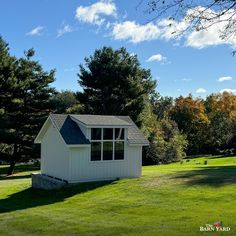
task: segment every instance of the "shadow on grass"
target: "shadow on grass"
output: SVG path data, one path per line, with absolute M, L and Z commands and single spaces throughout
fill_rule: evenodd
M 31 178 L 31 175 L 29 174 L 27 175 L 19 175 L 5 176 L 0 176 L 0 181 L 6 180 L 10 180 L 21 179 Z
M 213 159 L 226 158 L 231 158 L 232 156 L 232 158 L 236 156 L 233 154 L 231 155 L 227 155 L 213 156 L 212 156 L 207 159 Z
M 210 166 L 208 167 L 202 167 L 196 170 L 186 171 L 182 171 L 175 176 L 174 178 L 183 179 L 184 183 L 188 185 L 196 185 L 194 184 L 201 185 L 207 185 L 215 187 L 218 187 L 229 184 L 236 184 L 236 166 Z
M 193 155 L 185 157 L 184 160 L 192 159 L 196 159 L 202 157 L 209 158 L 213 157 L 211 155 L 207 154 L 200 154 L 198 155 Z
M 113 181 L 100 181 L 102 182 L 97 182 L 83 183 L 64 187 L 60 189 L 56 190 L 45 190 L 30 188 L 24 190 L 13 194 L 8 197 L 4 199 L 0 199 L 0 213 L 12 212 L 13 211 L 26 209 L 35 207 L 40 206 L 52 204 L 63 201 L 65 199 L 74 196 L 74 195 L 83 193 L 111 184 L 117 183 Z
M 212 155 L 207 154 L 203 155 L 196 155 L 188 156 L 185 158 L 183 159 L 185 160 L 192 159 L 196 159 L 204 157 L 206 159 L 214 159 L 223 158 L 230 157 L 234 157 L 236 156 L 235 154 L 229 155 L 230 154 L 220 155 Z
M 39 167 L 35 166 L 32 164 L 17 164 L 14 170 L 14 173 L 18 173 L 28 171 L 35 171 L 40 169 Z M 1 166 L 0 164 L 0 175 L 2 175 L 7 174 L 7 173 L 9 166 Z

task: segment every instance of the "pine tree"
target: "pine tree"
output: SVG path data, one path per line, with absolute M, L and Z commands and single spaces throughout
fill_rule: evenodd
M 93 114 L 114 115 L 129 115 L 136 123 L 140 124 L 139 116 L 145 107 L 147 99 L 152 92 L 153 94 L 155 87 L 155 81 L 152 80 L 150 70 L 141 68 L 136 55 L 130 55 L 125 48 L 114 50 L 109 47 L 104 47 L 101 49 L 95 51 L 94 55 L 87 58 L 85 58 L 85 66 L 80 65 L 79 82 L 84 91 L 77 94 L 79 102 L 83 105 L 85 113 Z
M 4 55 L 9 62 L 7 65 L 4 57 L 0 57 L 0 70 L 1 112 L 1 123 L 0 132 L 1 134 L 0 143 L 6 144 L 11 147 L 11 152 L 8 153 L 10 161 L 10 167 L 8 171 L 8 175 L 12 174 L 16 163 L 21 160 L 27 160 L 36 156 L 34 149 L 33 141 L 36 135 L 52 108 L 50 97 L 55 90 L 49 86 L 54 80 L 54 71 L 45 72 L 42 67 L 38 62 L 32 60 L 34 53 L 33 49 L 28 50 L 25 54 L 25 58 L 16 59 L 10 56 L 7 45 L 1 39 L 1 52 L 0 53 Z

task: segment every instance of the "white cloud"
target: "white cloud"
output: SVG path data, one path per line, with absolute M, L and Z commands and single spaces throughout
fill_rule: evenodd
M 194 48 L 201 49 L 208 46 L 214 46 L 223 44 L 227 44 L 236 47 L 236 37 L 234 36 L 228 38 L 222 39 L 222 31 L 226 28 L 227 24 L 227 20 L 231 15 L 236 22 L 236 10 L 231 10 L 224 14 L 218 18 L 209 22 L 203 19 L 205 18 L 214 17 L 218 12 L 212 11 L 214 10 L 203 8 L 205 7 L 198 6 L 187 11 L 185 16 L 182 20 L 178 21 L 166 19 L 161 20 L 158 24 L 159 27 L 161 27 L 162 35 L 161 37 L 167 40 L 172 39 L 184 39 L 186 45 Z M 203 16 L 201 20 L 200 25 L 206 29 L 198 30 L 191 30 L 190 24 L 192 17 L 199 17 L 199 12 L 202 12 Z
M 37 36 L 41 36 L 43 34 L 44 28 L 45 27 L 39 26 L 36 27 L 31 30 L 31 31 L 26 34 L 26 35 Z
M 147 41 L 161 39 L 169 40 L 172 39 L 178 39 L 182 38 L 185 34 L 176 34 L 176 32 L 182 32 L 187 29 L 188 25 L 189 26 L 187 22 L 183 19 L 182 21 L 176 21 L 167 19 L 162 19 L 160 22 L 154 21 L 147 24 L 142 25 L 134 21 L 126 21 L 119 23 L 117 23 L 113 24 L 113 28 L 112 35 L 114 39 L 119 40 L 128 40 L 133 43 L 138 43 L 143 41 Z
M 236 95 L 236 89 L 232 89 L 226 88 L 224 89 L 223 89 L 219 92 L 221 93 L 225 92 L 232 93 Z
M 197 31 L 193 31 L 188 34 L 186 42 L 186 45 L 189 46 L 200 49 L 209 46 L 214 46 L 223 44 L 227 44 L 232 46 L 235 47 L 236 45 L 236 37 L 234 36 L 228 38 L 222 39 L 222 32 L 227 26 L 228 21 L 227 19 L 232 16 L 231 20 L 236 20 L 236 12 L 235 10 L 231 10 L 223 14 L 219 18 L 215 18 L 216 19 L 209 22 L 209 21 L 204 20 L 204 15 L 207 19 L 209 17 L 213 17 L 213 19 L 218 12 L 216 12 L 210 9 L 206 9 L 202 7 L 197 7 L 187 12 L 186 17 L 193 15 L 199 14 L 198 9 L 202 8 L 201 11 L 204 11 L 203 16 L 201 22 L 201 24 L 205 29 Z
M 60 29 L 58 29 L 57 33 L 57 37 L 61 37 L 63 35 L 67 33 L 70 33 L 74 31 L 73 27 L 67 24 L 68 25 L 64 25 L 64 23 Z
M 206 93 L 206 89 L 202 88 L 198 88 L 196 91 L 196 93 Z
M 154 55 L 153 55 L 146 60 L 146 62 L 151 62 L 155 61 L 160 62 L 164 60 L 166 60 L 166 56 L 165 58 L 164 56 L 160 54 L 156 54 Z
M 116 5 L 110 0 L 102 0 L 100 1 L 95 3 L 89 6 L 83 7 L 85 6 L 79 6 L 76 11 L 76 19 L 83 22 L 99 25 L 101 25 L 106 20 L 101 16 L 116 16 Z
M 112 36 L 117 40 L 128 40 L 133 43 L 138 43 L 143 41 L 147 41 L 157 39 L 159 38 L 161 33 L 159 28 L 158 27 L 158 26 L 153 23 L 149 23 L 144 25 L 139 24 L 134 21 L 126 21 L 124 22 L 115 24 L 112 31 Z
M 174 39 L 185 39 L 185 45 L 195 48 L 201 49 L 208 46 L 214 46 L 223 44 L 227 44 L 236 47 L 236 37 L 227 38 L 223 40 L 221 36 L 222 34 L 222 30 L 226 28 L 227 24 L 227 20 L 231 14 L 236 21 L 236 11 L 232 10 L 223 15 L 219 18 L 209 22 L 203 19 L 201 21 L 201 25 L 207 28 L 198 31 L 194 30 L 190 30 L 190 22 L 192 17 L 198 17 L 199 11 L 203 11 L 203 16 L 208 17 L 210 16 L 213 17 L 218 13 L 210 9 L 206 9 L 200 6 L 196 7 L 187 11 L 185 16 L 181 21 L 177 21 L 170 19 L 163 19 L 157 24 L 162 33 L 161 32 L 161 37 L 167 40 Z
M 201 24 L 207 28 L 202 30 L 197 31 L 195 30 L 191 30 L 190 23 L 191 17 L 199 13 L 199 9 L 203 10 L 205 8 L 197 7 L 192 9 L 188 10 L 184 18 L 178 21 L 171 19 L 163 19 L 158 22 L 156 21 L 143 25 L 140 24 L 134 21 L 126 21 L 119 23 L 115 23 L 113 26 L 112 35 L 114 39 L 121 40 L 128 40 L 133 43 L 138 43 L 143 41 L 156 40 L 158 39 L 173 40 L 179 44 L 181 38 L 184 42 L 184 45 L 187 46 L 199 49 L 209 46 L 214 46 L 223 44 L 227 44 L 235 48 L 236 48 L 236 36 L 232 36 L 228 38 L 222 39 L 222 31 L 227 25 L 226 19 L 231 15 L 233 15 L 235 22 L 236 20 L 236 11 L 232 14 L 232 10 L 226 14 L 224 14 L 218 19 L 214 22 L 208 22 L 201 19 Z M 204 10 L 204 14 L 213 16 L 217 13 L 210 9 Z
M 224 44 L 236 45 L 236 39 L 235 41 L 229 40 L 223 40 L 220 38 L 221 32 L 219 31 L 223 28 L 216 24 L 207 30 L 195 31 L 192 32 L 187 36 L 186 45 L 191 47 L 201 49 L 208 46 L 214 46 Z
M 213 16 L 217 13 L 210 9 L 206 9 L 200 6 L 191 9 L 187 11 L 185 17 L 179 21 L 171 19 L 163 19 L 145 24 L 141 24 L 135 21 L 125 20 L 124 18 L 120 17 L 121 22 L 116 22 L 106 21 L 106 16 L 110 16 L 117 17 L 117 9 L 113 0 L 100 0 L 92 5 L 84 6 L 79 6 L 76 10 L 76 19 L 83 22 L 94 24 L 101 26 L 104 22 L 104 29 L 111 31 L 110 35 L 116 40 L 126 40 L 132 43 L 139 43 L 144 41 L 148 41 L 161 39 L 168 40 L 174 40 L 173 44 L 179 44 L 183 43 L 187 46 L 199 49 L 209 46 L 213 46 L 217 45 L 226 44 L 236 48 L 236 36 L 222 40 L 221 36 L 222 34 L 222 30 L 226 27 L 227 23 L 226 19 L 231 15 L 236 21 L 236 10 L 234 15 L 232 14 L 232 10 L 222 15 L 216 22 L 208 22 L 202 18 L 201 23 L 202 25 L 207 27 L 207 29 L 196 31 L 191 29 L 191 20 L 193 16 L 198 16 L 199 10 L 203 11 L 206 16 Z
M 232 80 L 234 79 L 230 76 L 224 76 L 219 78 L 218 77 L 218 82 L 222 82 Z
M 176 21 L 169 19 L 163 19 L 158 23 L 157 24 L 161 31 L 162 32 L 161 37 L 162 38 L 168 40 L 175 38 L 173 39 L 179 39 L 185 35 L 185 33 L 182 33 L 188 28 L 189 24 L 185 19 L 184 19 L 180 21 Z

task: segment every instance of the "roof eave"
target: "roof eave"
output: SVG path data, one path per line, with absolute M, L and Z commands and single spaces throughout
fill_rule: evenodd
M 91 144 L 67 144 L 67 146 L 71 148 L 82 147 L 90 147 Z
M 134 143 L 128 141 L 128 145 L 133 146 L 149 146 L 149 142 L 146 142 Z
M 44 130 L 46 133 L 45 129 L 49 128 L 47 127 L 46 127 L 49 121 L 53 122 L 52 121 L 52 120 L 50 116 L 48 116 L 48 117 L 44 123 L 42 127 L 38 133 L 35 139 L 34 140 L 35 145 L 36 144 L 40 144 L 42 142 L 42 138 L 39 137 L 43 134 Z

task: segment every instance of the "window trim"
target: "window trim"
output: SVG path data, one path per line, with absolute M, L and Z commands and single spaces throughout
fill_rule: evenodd
M 101 130 L 101 139 L 99 140 L 92 140 L 91 138 L 92 128 L 90 130 L 90 143 L 95 142 L 101 142 L 101 159 L 99 160 L 91 160 L 91 144 L 90 147 L 90 155 L 89 162 L 95 163 L 99 163 L 103 162 L 107 163 L 108 162 L 114 162 L 125 161 L 125 150 L 126 144 L 125 146 L 126 140 L 126 131 L 125 127 L 113 127 L 113 139 L 111 140 L 103 139 L 103 129 L 109 127 L 92 127 L 94 128 L 100 128 Z M 112 160 L 104 160 L 103 157 L 103 143 L 105 142 L 111 142 L 113 143 L 112 148 L 113 146 L 112 155 Z M 123 142 L 124 144 L 124 158 L 122 159 L 115 159 L 115 142 L 117 142 L 118 141 Z M 122 139 L 115 139 L 115 130 L 116 128 L 120 129 L 124 129 L 124 138 Z

